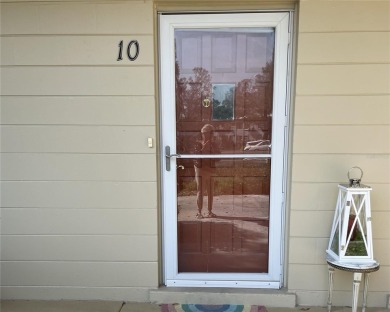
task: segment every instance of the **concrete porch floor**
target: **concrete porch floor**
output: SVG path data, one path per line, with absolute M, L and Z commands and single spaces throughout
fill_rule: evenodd
M 111 301 L 41 301 L 19 300 L 2 300 L 0 306 L 0 311 L 3 312 L 160 312 L 159 304 L 129 302 Z M 271 307 L 266 309 L 269 312 L 287 312 L 291 311 L 308 312 L 325 312 L 328 310 L 324 307 L 307 307 L 285 308 L 279 308 Z M 348 307 L 333 307 L 331 312 L 350 312 L 352 308 Z M 365 312 L 388 312 L 389 310 L 382 308 L 368 308 Z M 360 307 L 357 311 L 361 311 Z

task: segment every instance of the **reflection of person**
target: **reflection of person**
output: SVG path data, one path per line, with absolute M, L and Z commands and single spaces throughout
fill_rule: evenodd
M 199 219 L 203 218 L 202 212 L 203 204 L 203 196 L 207 191 L 208 199 L 208 213 L 205 217 L 215 217 L 216 215 L 212 212 L 214 187 L 213 184 L 212 177 L 215 170 L 214 163 L 211 159 L 206 159 L 204 158 L 195 160 L 194 166 L 195 170 L 195 178 L 197 186 L 197 202 L 198 212 L 196 216 Z M 202 137 L 202 141 L 197 143 L 195 150 L 195 154 L 213 154 L 215 148 L 212 144 L 212 140 L 214 128 L 211 124 L 207 124 L 201 129 Z

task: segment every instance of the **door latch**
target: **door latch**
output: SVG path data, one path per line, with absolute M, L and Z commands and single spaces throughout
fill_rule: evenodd
M 182 156 L 179 154 L 171 154 L 170 151 L 170 146 L 166 146 L 165 149 L 165 154 L 166 166 L 166 170 L 169 171 L 171 170 L 171 163 L 170 161 L 172 157 L 176 157 L 179 158 Z

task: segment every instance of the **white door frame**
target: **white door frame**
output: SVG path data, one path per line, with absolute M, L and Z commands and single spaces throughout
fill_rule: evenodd
M 162 195 L 163 248 L 164 282 L 167 286 L 226 287 L 265 288 L 281 288 L 283 280 L 284 216 L 286 165 L 288 135 L 287 131 L 288 111 L 288 86 L 289 46 L 290 36 L 289 32 L 290 18 L 290 13 L 286 12 L 276 13 L 254 13 L 208 14 L 206 19 L 204 14 L 166 15 L 159 15 L 160 71 L 160 107 L 161 141 Z M 270 27 L 275 28 L 274 83 L 273 106 L 272 152 L 271 173 L 270 218 L 269 247 L 269 273 L 178 273 L 177 252 L 176 173 L 176 158 L 170 158 L 171 170 L 166 170 L 165 146 L 171 146 L 171 154 L 176 153 L 175 92 L 175 61 L 174 30 L 182 28 L 188 29 L 211 28 L 216 27 Z

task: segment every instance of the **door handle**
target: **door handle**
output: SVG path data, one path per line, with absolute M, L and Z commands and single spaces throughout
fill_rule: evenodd
M 171 170 L 171 165 L 170 161 L 172 157 L 176 157 L 179 158 L 182 156 L 179 154 L 171 154 L 170 151 L 170 146 L 166 146 L 165 149 L 165 154 L 166 166 L 166 170 L 169 171 Z

